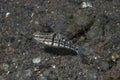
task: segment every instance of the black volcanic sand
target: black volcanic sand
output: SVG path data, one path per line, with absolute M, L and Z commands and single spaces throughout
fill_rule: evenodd
M 120 23 L 120 0 L 1 0 L 0 3 L 0 80 L 120 80 Z M 50 47 L 44 47 L 47 46 L 36 41 L 33 37 L 33 33 L 39 31 L 45 33 L 57 32 L 64 36 L 67 40 L 71 40 L 75 41 L 75 44 L 79 45 L 82 52 L 78 55 L 76 55 L 75 51 L 63 48 L 54 47 L 48 46 Z

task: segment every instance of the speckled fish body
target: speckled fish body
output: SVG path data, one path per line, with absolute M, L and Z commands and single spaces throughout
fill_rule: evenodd
M 34 38 L 34 39 L 43 44 L 45 44 L 51 46 L 57 47 L 61 47 L 74 50 L 78 55 L 80 52 L 80 47 L 79 46 L 74 44 L 70 41 L 65 40 L 64 37 L 59 34 L 49 33 L 50 34 L 45 33 L 37 32 L 33 34 Z

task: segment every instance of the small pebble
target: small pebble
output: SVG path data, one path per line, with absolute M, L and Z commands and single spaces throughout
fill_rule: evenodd
M 8 70 L 9 66 L 7 63 L 2 63 L 4 64 L 0 65 L 0 68 L 6 71 Z
M 7 12 L 6 15 L 6 19 L 10 14 L 10 12 Z
M 52 65 L 52 69 L 53 67 L 55 70 L 56 66 L 57 65 Z
M 81 7 L 83 8 L 92 7 L 93 7 L 91 3 L 89 2 L 83 2 Z
M 34 64 L 37 64 L 41 62 L 41 58 L 39 57 L 37 58 L 35 58 L 32 60 Z

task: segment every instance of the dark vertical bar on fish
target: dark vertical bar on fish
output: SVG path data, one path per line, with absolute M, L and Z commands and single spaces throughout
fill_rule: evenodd
M 54 45 L 54 40 L 56 36 L 56 34 L 53 34 L 52 39 L 52 44 L 50 45 Z
M 59 39 L 58 44 L 58 48 L 60 45 L 60 43 L 61 39 Z

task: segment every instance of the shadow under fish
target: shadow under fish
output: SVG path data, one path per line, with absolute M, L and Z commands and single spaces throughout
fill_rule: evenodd
M 76 51 L 66 48 L 62 47 L 50 46 L 46 45 L 44 48 L 44 51 L 49 53 L 53 55 L 62 55 L 60 56 L 70 55 L 74 56 L 78 55 Z

